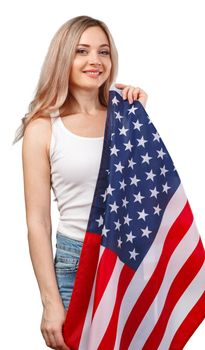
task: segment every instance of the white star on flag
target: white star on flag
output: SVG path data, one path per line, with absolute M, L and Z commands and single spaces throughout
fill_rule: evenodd
M 111 151 L 110 155 L 116 154 L 114 155 L 118 156 L 117 152 L 119 152 L 119 148 L 118 150 L 115 145 L 111 148 L 110 149 Z
M 127 129 L 123 126 L 122 128 L 118 128 L 120 131 L 120 135 L 125 135 L 126 137 L 126 133 L 127 133 L 129 129 Z
M 133 114 L 135 114 L 135 110 L 139 109 L 137 108 L 139 107 L 134 107 L 134 105 L 129 109 L 127 110 L 129 111 L 128 115 L 132 113 Z
M 125 147 L 126 145 L 125 150 L 127 150 L 131 151 L 131 150 L 133 146 L 130 141 L 129 139 L 128 143 L 124 143 Z
M 145 217 L 149 215 L 149 214 L 146 213 L 144 209 L 140 212 L 139 210 L 138 212 L 139 216 L 138 219 L 143 219 L 145 222 Z
M 138 119 L 136 122 L 132 122 L 134 125 L 134 130 L 137 129 L 140 131 L 140 127 L 144 125 L 138 122 L 140 121 Z
M 126 242 L 127 241 L 128 242 L 129 240 L 132 244 L 133 243 L 133 239 L 136 238 L 133 234 L 132 236 L 132 231 L 128 234 L 126 234 L 127 238 Z
M 141 229 L 143 233 L 142 236 L 142 237 L 147 236 L 145 237 L 149 238 L 149 234 L 153 231 L 149 231 L 148 227 L 147 225 L 145 229 Z
M 119 101 L 120 102 L 116 97 L 116 95 L 112 100 L 112 104 L 114 104 L 118 105 Z
M 103 220 L 104 221 L 102 216 L 100 216 L 100 218 L 96 220 L 98 223 L 98 227 L 99 227 L 103 224 Z
M 153 158 L 151 157 L 149 157 L 147 152 L 143 157 L 141 154 L 141 156 L 143 159 L 142 163 L 146 162 L 147 163 L 149 164 L 149 160 Z
M 137 147 L 138 146 L 142 146 L 145 147 L 145 143 L 149 141 L 145 140 L 143 136 L 139 139 L 137 139 L 138 143 Z
M 131 255 L 130 258 L 131 259 L 132 257 L 135 261 L 136 260 L 136 256 L 140 254 L 136 252 L 135 248 L 134 247 L 133 251 L 129 251 L 130 255 Z
M 118 164 L 114 164 L 116 167 L 116 171 L 115 169 L 116 173 L 118 171 L 122 173 L 122 168 L 123 170 L 124 166 L 123 167 L 120 161 Z

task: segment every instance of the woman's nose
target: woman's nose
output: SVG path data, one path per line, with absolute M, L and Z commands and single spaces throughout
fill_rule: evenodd
M 101 64 L 101 61 L 99 55 L 98 57 L 98 53 L 92 52 L 94 53 L 90 53 L 89 58 L 89 63 L 92 64 Z

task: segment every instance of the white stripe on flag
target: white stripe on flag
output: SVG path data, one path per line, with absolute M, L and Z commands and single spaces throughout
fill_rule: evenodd
M 187 198 L 184 190 L 182 184 L 180 185 L 170 200 L 166 208 L 158 231 L 154 241 L 147 254 L 138 269 L 131 281 L 125 293 L 120 309 L 119 318 L 122 322 L 119 322 L 118 325 L 114 350 L 118 350 L 120 342 L 122 332 L 128 317 L 137 300 L 141 294 L 144 288 L 154 271 L 158 262 L 158 260 L 161 254 L 165 239 L 169 230 L 183 209 L 187 201 Z M 135 290 L 135 293 L 132 291 Z
M 96 311 L 92 322 L 90 336 L 88 350 L 96 350 L 100 343 L 109 324 L 109 322 L 113 312 L 113 308 L 115 304 L 117 290 L 119 277 L 124 264 L 118 259 L 116 263 L 113 271 L 110 277 L 110 279 L 104 292 Z
M 134 336 L 130 345 L 129 350 L 141 349 L 142 348 L 157 322 L 163 308 L 170 287 L 173 281 L 181 268 L 195 249 L 199 241 L 199 236 L 196 232 L 196 227 L 193 221 L 192 225 L 187 233 L 176 248 L 171 257 L 167 267 L 164 279 L 158 292 L 146 315 L 140 325 Z
M 204 263 L 198 273 L 189 286 L 185 291 L 174 308 L 170 318 L 165 332 L 162 340 L 158 349 L 159 350 L 169 349 L 172 340 L 177 330 L 180 326 L 183 321 L 194 306 L 204 292 L 205 288 L 205 263 Z

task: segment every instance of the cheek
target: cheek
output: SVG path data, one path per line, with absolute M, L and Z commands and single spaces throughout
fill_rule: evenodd
M 83 68 L 83 64 L 84 64 L 82 60 L 78 59 L 75 59 L 74 63 L 73 61 L 71 72 L 75 72 L 76 73 L 77 71 L 81 71 Z

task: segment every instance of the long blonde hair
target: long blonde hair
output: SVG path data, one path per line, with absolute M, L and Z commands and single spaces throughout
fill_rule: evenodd
M 56 33 L 51 41 L 48 51 L 41 69 L 41 71 L 34 98 L 30 103 L 28 108 L 29 112 L 21 119 L 22 122 L 16 132 L 14 140 L 12 144 L 14 144 L 23 137 L 26 128 L 30 121 L 39 117 L 46 117 L 50 116 L 50 113 L 60 108 L 69 97 L 69 77 L 73 60 L 74 58 L 76 46 L 78 43 L 83 32 L 88 28 L 93 26 L 97 26 L 101 27 L 107 36 L 110 45 L 111 71 L 109 77 L 99 89 L 99 101 L 104 106 L 108 105 L 109 90 L 117 75 L 118 67 L 118 53 L 112 36 L 106 24 L 100 20 L 87 16 L 78 16 L 69 20 L 62 25 Z

